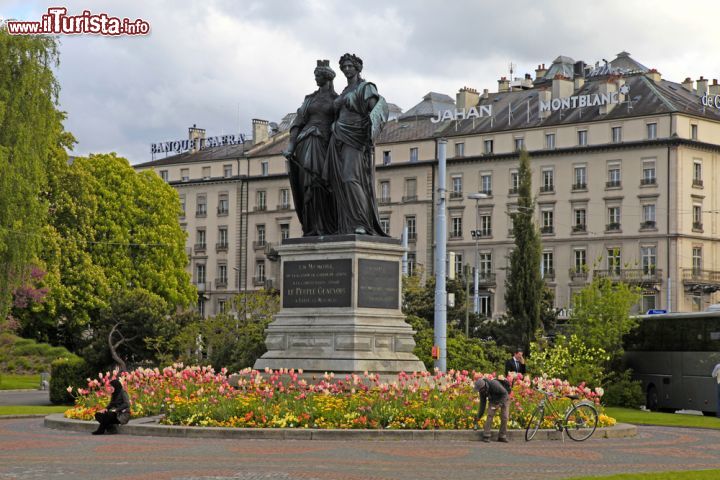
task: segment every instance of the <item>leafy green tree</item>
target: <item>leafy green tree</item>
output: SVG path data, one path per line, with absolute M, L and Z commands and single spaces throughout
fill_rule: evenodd
M 190 363 L 197 363 L 203 360 L 203 355 L 215 369 L 224 368 L 234 371 L 253 366 L 256 360 L 266 352 L 265 339 L 265 330 L 279 309 L 279 295 L 275 291 L 260 290 L 240 294 L 234 298 L 232 303 L 237 314 L 225 313 L 206 319 L 201 319 L 186 326 L 176 338 L 183 354 L 181 360 Z
M 143 290 L 158 297 L 172 307 L 182 308 L 194 302 L 197 297 L 186 270 L 185 235 L 177 221 L 181 206 L 177 192 L 152 172 L 137 173 L 125 159 L 110 153 L 75 159 L 73 163 L 58 166 L 51 176 L 48 196 L 50 207 L 49 224 L 46 228 L 42 259 L 48 272 L 49 295 L 39 310 L 27 314 L 24 321 L 46 329 L 47 335 L 75 351 L 83 346 L 81 333 L 88 328 L 97 328 L 103 325 L 101 313 L 110 308 L 113 297 L 136 290 Z
M 497 346 L 494 341 L 490 341 L 466 337 L 463 331 L 449 324 L 447 331 L 447 368 L 457 370 L 474 370 L 480 372 L 502 372 L 507 353 L 503 348 Z M 434 367 L 434 362 L 431 356 L 431 349 L 434 338 L 433 329 L 428 321 L 415 315 L 408 315 L 406 320 L 416 332 L 415 338 L 416 346 L 413 353 L 423 362 L 428 370 L 432 371 Z
M 515 247 L 510 255 L 510 266 L 507 277 L 505 299 L 509 320 L 507 327 L 512 331 L 516 332 L 517 344 L 528 352 L 530 343 L 539 327 L 544 286 L 540 273 L 541 253 L 541 244 L 538 232 L 534 222 L 534 201 L 532 197 L 532 188 L 530 164 L 530 157 L 525 149 L 520 152 L 518 212 L 512 213 Z
M 614 282 L 607 278 L 595 276 L 592 282 L 584 288 L 573 297 L 573 309 L 569 321 L 571 331 L 585 345 L 589 348 L 603 349 L 609 356 L 606 368 L 615 369 L 619 366 L 623 353 L 623 337 L 637 326 L 637 320 L 630 316 L 631 309 L 640 301 L 640 289 L 623 282 Z
M 602 348 L 588 347 L 577 335 L 571 335 L 569 338 L 559 334 L 552 344 L 545 339 L 541 339 L 537 342 L 531 342 L 527 368 L 534 375 L 541 375 L 545 374 L 551 377 L 565 379 L 574 385 L 583 382 L 591 386 L 596 387 L 604 385 L 605 375 L 604 365 L 608 358 L 607 354 Z
M 11 36 L 0 26 L 0 318 L 5 318 L 10 308 L 11 292 L 27 280 L 29 266 L 41 249 L 42 230 L 46 221 L 47 201 L 44 195 L 47 182 L 47 173 L 58 160 L 58 152 L 72 145 L 73 138 L 64 132 L 62 126 L 63 114 L 56 109 L 59 87 L 52 70 L 58 65 L 57 40 L 49 36 Z

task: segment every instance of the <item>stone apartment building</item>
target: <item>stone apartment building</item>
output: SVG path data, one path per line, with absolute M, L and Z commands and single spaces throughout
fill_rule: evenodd
M 440 138 L 447 139 L 448 253 L 458 272 L 468 265 L 479 268 L 479 310 L 493 317 L 504 311 L 504 286 L 508 252 L 514 247 L 510 212 L 517 208 L 518 151 L 524 147 L 530 153 L 536 199 L 536 217 L 543 245 L 541 272 L 561 309 L 570 307 L 572 294 L 598 274 L 640 285 L 644 295 L 642 309 L 661 308 L 676 311 L 694 311 L 716 302 L 720 282 L 719 197 L 716 191 L 720 172 L 720 84 L 703 79 L 672 82 L 622 52 L 610 63 L 590 65 L 560 56 L 547 68 L 539 64 L 534 77 L 499 79 L 497 92 L 462 87 L 455 98 L 432 92 L 405 113 L 396 112 L 375 145 L 376 191 L 381 219 L 390 235 L 398 238 L 406 224 L 409 232 L 409 271 L 432 275 L 437 188 L 437 145 Z M 273 246 L 288 236 L 302 234 L 294 214 L 282 151 L 286 145 L 291 114 L 278 125 L 254 119 L 252 142 L 188 152 L 135 166 L 137 170 L 152 168 L 178 190 L 187 212 L 180 221 L 188 233 L 187 247 L 193 279 L 200 292 L 199 307 L 208 315 L 219 312 L 233 294 L 248 288 L 278 287 L 279 267 Z

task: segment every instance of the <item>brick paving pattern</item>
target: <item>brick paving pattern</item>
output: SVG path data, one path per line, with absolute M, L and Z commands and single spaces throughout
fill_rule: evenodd
M 572 476 L 651 471 L 720 468 L 720 431 L 661 427 L 640 427 L 637 437 L 614 439 L 593 438 L 583 443 L 552 441 L 515 441 L 508 443 L 395 441 L 247 440 L 144 437 L 120 435 L 94 437 L 86 433 L 46 429 L 41 418 L 0 420 L 0 480 L 17 479 L 228 480 L 347 480 L 503 479 L 560 479 Z

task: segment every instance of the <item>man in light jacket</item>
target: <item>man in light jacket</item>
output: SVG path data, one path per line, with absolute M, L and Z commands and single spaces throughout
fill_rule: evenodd
M 712 373 L 712 377 L 716 380 L 717 384 L 717 395 L 716 416 L 720 419 L 720 363 L 715 365 Z

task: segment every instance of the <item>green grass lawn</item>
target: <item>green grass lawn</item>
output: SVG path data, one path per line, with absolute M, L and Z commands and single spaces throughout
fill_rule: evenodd
M 69 407 L 60 405 L 62 406 L 0 406 L 0 416 L 5 415 L 15 415 L 38 414 L 64 413 Z
M 720 429 L 720 419 L 715 417 L 669 413 L 649 412 L 638 410 L 625 408 L 605 407 L 605 413 L 614 418 L 619 422 L 640 425 L 653 425 L 683 427 L 698 428 L 707 428 Z
M 0 390 L 27 389 L 35 389 L 39 388 L 40 382 L 40 374 L 28 374 L 28 375 L 0 373 Z
M 643 473 L 621 474 L 606 476 L 591 476 L 575 477 L 566 480 L 679 480 L 714 480 L 720 478 L 720 470 L 700 470 L 698 471 L 674 471 L 651 473 Z

